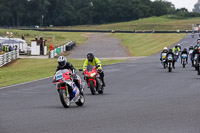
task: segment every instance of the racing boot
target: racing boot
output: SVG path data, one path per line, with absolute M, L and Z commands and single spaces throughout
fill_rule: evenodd
M 101 78 L 102 82 L 102 86 L 105 87 L 105 85 L 104 78 Z
M 173 63 L 173 69 L 175 69 L 175 63 Z

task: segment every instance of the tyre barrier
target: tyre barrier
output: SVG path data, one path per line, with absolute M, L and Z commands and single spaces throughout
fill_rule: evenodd
M 53 50 L 49 52 L 49 58 L 53 58 L 59 54 L 63 52 L 72 50 L 75 46 L 76 44 L 77 43 L 73 41 L 69 41 L 71 42 L 68 42 L 63 46 L 58 47 Z
M 4 66 L 6 64 L 18 58 L 19 58 L 19 50 L 14 51 L 8 52 L 7 53 L 0 55 L 0 67 Z
M 69 42 L 65 45 L 63 46 L 65 46 L 65 50 L 68 51 L 72 50 L 73 48 L 74 46 L 75 48 L 76 42 L 71 42 L 73 41 Z

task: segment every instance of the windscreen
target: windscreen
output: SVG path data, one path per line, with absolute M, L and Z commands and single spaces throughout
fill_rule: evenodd
M 92 65 L 88 65 L 87 68 L 88 73 L 89 72 L 92 71 L 93 67 Z
M 70 70 L 67 69 L 63 69 L 58 71 L 57 71 L 55 75 L 66 73 L 66 72 Z
M 170 54 L 169 53 L 168 58 L 172 58 L 172 54 Z

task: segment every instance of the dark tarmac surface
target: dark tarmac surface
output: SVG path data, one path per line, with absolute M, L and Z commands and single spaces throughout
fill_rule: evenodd
M 167 69 L 163 69 L 159 61 L 159 54 L 138 60 L 106 66 L 103 67 L 106 77 L 106 83 L 105 94 L 93 96 L 87 88 L 85 88 L 85 93 L 86 101 L 84 107 L 78 107 L 73 103 L 69 109 L 62 108 L 55 86 L 51 84 L 51 78 L 35 82 L 2 89 L 0 91 L 0 133 L 61 133 L 65 132 L 70 133 L 151 133 L 200 133 L 200 78 L 191 66 L 191 64 L 187 64 L 186 68 L 182 68 L 179 61 L 176 65 L 176 69 L 172 73 L 168 73 Z M 192 39 L 190 35 L 180 42 L 185 46 L 196 43 L 196 39 Z

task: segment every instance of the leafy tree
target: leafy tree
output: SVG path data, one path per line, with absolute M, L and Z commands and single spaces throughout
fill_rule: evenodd
M 156 16 L 160 16 L 162 15 L 175 13 L 175 8 L 173 4 L 164 0 L 158 0 L 153 2 L 150 0 L 11 0 L 13 1 L 0 0 L 0 26 L 31 26 L 35 25 L 46 26 L 50 25 L 61 26 L 71 25 L 90 24 L 98 24 L 114 22 L 126 21 L 133 20 L 145 17 Z M 180 9 L 181 12 L 185 10 Z M 176 11 L 179 12 L 179 10 Z

